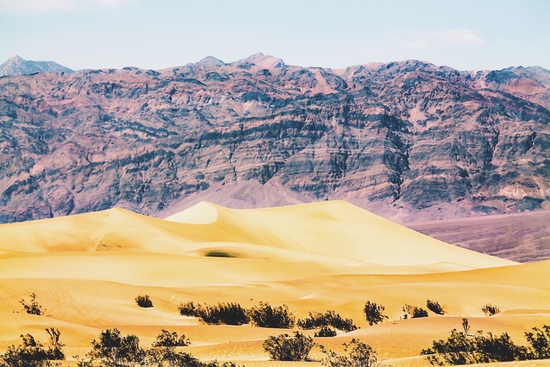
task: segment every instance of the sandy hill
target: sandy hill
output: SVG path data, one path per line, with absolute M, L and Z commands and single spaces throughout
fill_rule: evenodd
M 512 262 L 468 251 L 425 236 L 359 208 L 344 201 L 323 202 L 265 209 L 233 210 L 209 203 L 200 203 L 189 209 L 166 218 L 166 220 L 188 224 L 195 224 L 199 217 L 202 224 L 209 227 L 209 241 L 219 241 L 230 239 L 235 242 L 274 247 L 337 258 L 362 261 L 366 263 L 389 266 L 440 264 L 445 263 L 464 268 L 486 267 L 512 264 Z
M 185 334 L 193 343 L 187 350 L 202 359 L 234 360 L 249 366 L 272 365 L 262 347 L 263 339 L 284 331 L 248 326 L 208 326 L 193 318 L 179 316 L 177 308 L 180 302 L 190 301 L 211 303 L 232 301 L 250 307 L 262 301 L 276 305 L 287 304 L 298 318 L 306 317 L 309 311 L 335 310 L 344 317 L 352 317 L 362 329 L 332 338 L 315 339 L 328 347 L 341 350 L 341 344 L 355 337 L 370 344 L 394 366 L 422 366 L 427 362 L 418 356 L 421 349 L 431 346 L 431 340 L 445 338 L 451 328 L 460 328 L 462 316 L 470 318 L 474 330 L 481 329 L 498 333 L 506 331 L 521 343 L 524 331 L 550 322 L 549 263 L 543 262 L 522 265 L 455 247 L 392 223 L 345 202 L 337 201 L 268 209 L 234 210 L 204 202 L 163 220 L 144 216 L 118 209 L 53 219 L 0 226 L 0 288 L 3 298 L 0 308 L 0 351 L 19 341 L 19 334 L 29 332 L 45 343 L 44 327 L 57 327 L 61 332 L 68 356 L 83 355 L 90 349 L 90 343 L 103 329 L 117 327 L 124 333 L 135 333 L 147 346 L 163 328 Z M 425 319 L 401 320 L 404 303 L 424 307 L 427 299 L 439 300 L 447 314 L 441 317 L 432 313 Z M 369 328 L 361 309 L 367 300 L 385 305 L 389 321 Z M 46 316 L 27 315 L 19 302 L 33 292 L 46 310 Z M 491 318 L 484 317 L 480 307 L 489 302 L 498 305 L 503 312 Z M 134 303 L 135 296 L 149 294 L 155 307 L 143 310 Z M 321 358 L 318 349 L 311 356 Z

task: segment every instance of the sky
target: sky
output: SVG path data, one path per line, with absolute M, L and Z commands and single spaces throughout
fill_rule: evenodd
M 386 62 L 417 59 L 462 70 L 502 69 L 511 66 L 541 66 L 550 70 L 550 0 L 291 0 L 0 0 L 0 63 L 16 54 L 28 60 L 57 62 L 74 70 L 134 66 L 146 69 L 160 69 L 195 62 L 207 56 L 214 56 L 226 62 L 236 61 L 258 52 L 282 58 L 287 64 L 339 68 L 372 62 Z

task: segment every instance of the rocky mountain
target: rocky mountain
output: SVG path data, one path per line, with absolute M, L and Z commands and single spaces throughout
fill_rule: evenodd
M 330 199 L 343 199 L 388 218 L 403 222 L 533 210 L 550 207 L 550 71 L 537 67 L 517 67 L 494 71 L 460 71 L 415 60 L 355 66 L 340 70 L 289 65 L 274 57 L 259 54 L 228 64 L 210 56 L 196 63 L 157 71 L 134 68 L 90 70 L 62 74 L 40 73 L 35 75 L 0 78 L 0 222 L 12 222 L 99 210 L 116 206 L 147 214 L 166 215 L 204 199 L 235 207 L 265 206 Z
M 52 73 L 60 72 L 71 73 L 74 71 L 52 61 L 29 61 L 15 55 L 2 64 L 0 66 L 0 76 L 15 76 L 28 75 L 41 72 L 54 72 Z

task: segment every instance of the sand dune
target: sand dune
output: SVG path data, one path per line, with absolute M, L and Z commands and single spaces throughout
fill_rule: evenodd
M 269 209 L 233 210 L 204 202 L 164 220 L 144 216 L 118 209 L 54 219 L 0 226 L 0 288 L 3 298 L 0 308 L 0 351 L 19 341 L 19 334 L 29 332 L 44 343 L 47 338 L 43 329 L 50 326 L 60 328 L 68 356 L 85 354 L 90 348 L 90 343 L 103 329 L 117 327 L 124 333 L 136 333 L 144 344 L 150 344 L 162 328 L 186 334 L 194 343 L 187 349 L 202 359 L 234 360 L 252 366 L 268 365 L 284 366 L 289 364 L 270 362 L 261 346 L 264 339 L 285 331 L 248 326 L 208 326 L 193 318 L 179 316 L 177 308 L 180 302 L 239 302 L 245 308 L 263 301 L 276 305 L 287 304 L 298 317 L 306 317 L 309 311 L 335 310 L 343 316 L 353 318 L 362 329 L 332 338 L 317 338 L 324 346 L 341 351 L 341 344 L 354 337 L 371 344 L 392 366 L 424 366 L 427 362 L 419 356 L 420 350 L 430 346 L 432 340 L 446 337 L 451 328 L 460 328 L 461 317 L 470 317 L 472 328 L 500 333 L 505 331 L 521 343 L 525 330 L 550 322 L 550 262 L 519 264 L 455 247 L 404 228 L 344 202 L 326 202 Z M 430 315 L 426 319 L 400 320 L 404 303 L 424 307 L 427 299 L 438 300 L 448 314 L 444 316 Z M 361 310 L 367 299 L 385 305 L 389 321 L 369 328 Z M 26 315 L 19 301 L 34 292 L 46 311 L 46 316 Z M 134 297 L 148 294 L 156 307 L 143 310 L 135 304 Z M 503 312 L 493 317 L 485 317 L 480 308 L 487 303 L 497 304 Z M 319 350 L 313 350 L 312 357 L 320 358 Z

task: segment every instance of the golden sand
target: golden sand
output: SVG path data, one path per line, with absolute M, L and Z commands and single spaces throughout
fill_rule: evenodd
M 45 327 L 60 329 L 67 356 L 84 355 L 102 330 L 116 327 L 124 333 L 135 333 L 145 345 L 150 344 L 162 329 L 184 333 L 193 343 L 185 349 L 201 359 L 233 360 L 248 366 L 297 366 L 293 363 L 270 362 L 261 345 L 266 337 L 289 331 L 248 326 L 208 326 L 193 318 L 179 316 L 177 308 L 180 302 L 238 302 L 245 308 L 263 301 L 274 305 L 287 304 L 297 317 L 306 317 L 310 311 L 334 310 L 346 318 L 352 318 L 361 329 L 332 338 L 316 338 L 317 342 L 341 352 L 343 343 L 356 338 L 371 345 L 386 362 L 394 366 L 422 366 L 428 364 L 419 354 L 421 349 L 431 347 L 431 340 L 445 338 L 452 328 L 461 329 L 461 317 L 468 317 L 473 329 L 497 333 L 507 331 L 516 342 L 523 343 L 523 332 L 550 322 L 550 262 L 519 264 L 462 249 L 422 235 L 344 202 L 337 201 L 267 209 L 233 210 L 204 202 L 164 220 L 147 217 L 119 209 L 53 219 L 0 226 L 0 287 L 2 298 L 0 305 L 0 351 L 20 342 L 19 335 L 27 332 L 46 343 Z M 448 314 L 443 317 L 430 312 L 427 319 L 400 320 L 404 303 L 424 307 L 427 299 L 438 301 Z M 388 322 L 369 327 L 361 310 L 367 300 L 385 305 Z M 26 315 L 19 301 L 34 292 L 46 311 L 46 316 Z M 135 296 L 148 294 L 155 305 L 153 309 L 142 309 L 134 302 Z M 480 308 L 487 303 L 496 304 L 503 312 L 493 317 L 485 317 Z M 310 356 L 319 359 L 321 354 L 315 348 Z M 533 361 L 520 366 L 543 366 Z

